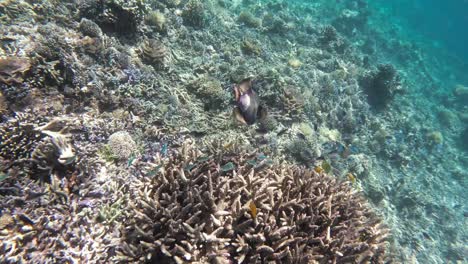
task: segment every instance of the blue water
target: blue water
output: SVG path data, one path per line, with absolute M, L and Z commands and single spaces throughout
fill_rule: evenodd
M 424 37 L 429 41 L 437 42 L 441 48 L 446 49 L 455 56 L 463 60 L 465 64 L 468 64 L 468 0 L 452 0 L 448 1 L 434 0 L 395 0 L 391 1 L 377 0 L 368 2 L 376 8 L 383 8 L 389 16 L 389 20 L 394 20 L 407 30 L 413 32 L 416 38 L 420 35 Z

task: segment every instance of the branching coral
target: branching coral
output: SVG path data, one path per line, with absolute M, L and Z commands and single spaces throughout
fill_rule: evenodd
M 124 234 L 125 242 L 120 248 L 116 259 L 123 262 L 134 261 L 157 261 L 161 262 L 260 263 L 273 262 L 284 263 L 384 263 L 386 229 L 369 209 L 361 196 L 355 193 L 349 185 L 324 174 L 288 165 L 273 165 L 261 154 L 238 151 L 226 153 L 212 157 L 201 154 L 195 149 L 187 147 L 156 168 L 151 177 L 144 177 L 133 184 L 138 190 L 129 206 Z

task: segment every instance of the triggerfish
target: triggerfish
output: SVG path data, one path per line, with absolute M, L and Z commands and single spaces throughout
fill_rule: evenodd
M 238 84 L 234 86 L 235 98 L 237 106 L 234 110 L 234 114 L 237 120 L 245 124 L 251 125 L 254 124 L 257 119 L 261 119 L 266 117 L 266 110 L 259 103 L 259 99 L 256 93 L 252 87 L 252 78 L 248 78 L 243 80 Z

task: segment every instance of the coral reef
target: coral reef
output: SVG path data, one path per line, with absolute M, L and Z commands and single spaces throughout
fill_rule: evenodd
M 94 37 L 101 37 L 102 35 L 102 31 L 100 27 L 94 22 L 91 20 L 84 18 L 82 18 L 79 25 L 79 28 L 82 33 L 87 36 Z
M 368 97 L 368 101 L 374 108 L 379 109 L 383 109 L 390 103 L 397 93 L 401 92 L 400 78 L 396 70 L 392 65 L 388 64 L 383 64 L 378 66 L 377 70 L 369 73 L 361 78 L 360 83 Z
M 30 70 L 31 66 L 30 60 L 28 58 L 12 57 L 8 57 L 6 58 L 0 58 L 0 83 L 9 85 L 16 84 L 21 84 L 24 76 L 27 71 Z
M 331 261 L 339 263 L 383 263 L 387 230 L 365 204 L 361 196 L 355 193 L 348 185 L 324 174 L 288 165 L 267 165 L 259 154 L 240 151 L 223 153 L 217 158 L 206 156 L 186 144 L 181 152 L 163 164 L 153 177 L 144 177 L 135 182 L 135 187 L 139 189 L 134 198 L 127 215 L 128 221 L 123 231 L 125 235 L 125 244 L 120 248 L 118 257 L 120 261 L 144 261 L 242 263 L 273 261 L 285 263 L 304 263 L 314 261 L 325 263 Z
M 362 190 L 394 231 L 390 241 L 391 256 L 399 263 L 437 263 L 464 260 L 461 252 L 466 236 L 463 227 L 466 210 L 462 196 L 466 188 L 467 145 L 466 65 L 456 69 L 456 59 L 443 59 L 425 51 L 422 42 L 414 42 L 403 34 L 398 22 L 382 15 L 383 9 L 371 9 L 375 1 L 291 1 L 109 0 L 51 1 L 1 1 L 0 4 L 0 225 L 0 263 L 98 263 L 161 260 L 185 262 L 252 260 L 259 262 L 334 262 L 351 263 L 349 252 L 338 248 L 357 240 L 348 250 L 370 243 L 378 253 L 367 262 L 379 262 L 381 245 L 372 244 L 363 231 L 340 221 L 350 215 L 344 209 L 359 207 L 361 199 L 351 193 L 348 200 L 331 192 L 352 193 Z M 188 155 L 194 151 L 181 147 L 188 139 L 204 154 Z M 313 171 L 275 162 L 284 159 L 304 165 Z M 237 148 L 241 144 L 250 146 L 249 154 Z M 327 225 L 331 227 L 330 240 L 324 239 Z M 333 205 L 331 218 L 327 205 L 329 196 Z M 232 121 L 233 107 L 236 119 L 247 126 Z M 398 96 L 402 82 L 406 93 Z M 200 222 L 182 225 L 183 220 Z M 364 234 L 362 238 L 350 237 L 357 233 Z M 366 205 L 357 209 L 368 212 Z M 216 198 L 216 209 L 210 202 Z
M 185 5 L 184 7 L 181 15 L 184 21 L 184 23 L 195 28 L 201 28 L 204 26 L 205 22 L 205 8 L 203 2 L 204 1 L 196 0 L 189 0 Z
M 239 22 L 244 24 L 249 27 L 256 28 L 260 28 L 262 24 L 262 21 L 258 18 L 248 11 L 244 10 L 239 15 L 239 19 L 238 17 Z
M 157 65 L 163 65 L 167 57 L 168 53 L 168 51 L 164 44 L 160 41 L 156 39 L 150 39 L 145 41 L 141 47 L 141 56 L 144 61 L 150 64 Z

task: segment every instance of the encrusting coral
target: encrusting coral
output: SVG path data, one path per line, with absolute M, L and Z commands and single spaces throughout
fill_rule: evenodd
M 385 238 L 388 232 L 379 219 L 369 208 L 362 197 L 352 189 L 349 185 L 325 174 L 286 164 L 275 164 L 263 154 L 239 149 L 207 156 L 185 143 L 182 149 L 165 161 L 155 160 L 158 165 L 131 185 L 136 190 L 127 209 L 126 224 L 122 229 L 125 242 L 119 248 L 115 261 L 132 262 L 184 263 L 189 262 L 206 263 L 383 263 L 385 259 Z

